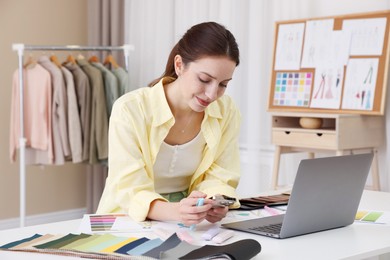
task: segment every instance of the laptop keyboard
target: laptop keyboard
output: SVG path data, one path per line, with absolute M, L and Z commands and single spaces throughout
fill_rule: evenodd
M 275 224 L 264 226 L 262 226 L 250 228 L 252 230 L 260 231 L 262 232 L 274 234 L 279 234 L 281 229 L 282 223 L 277 223 L 279 224 Z

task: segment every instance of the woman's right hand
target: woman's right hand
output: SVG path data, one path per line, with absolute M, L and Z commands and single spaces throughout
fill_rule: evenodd
M 192 191 L 188 197 L 183 199 L 179 202 L 179 214 L 180 222 L 188 226 L 195 224 L 197 224 L 204 220 L 206 217 L 208 212 L 212 206 L 212 204 L 208 203 L 208 199 L 206 199 L 206 194 L 199 191 Z M 201 198 L 205 199 L 205 202 L 203 206 L 196 206 L 199 198 Z

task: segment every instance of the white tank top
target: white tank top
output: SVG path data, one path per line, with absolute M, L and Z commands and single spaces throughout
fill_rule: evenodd
M 179 145 L 170 145 L 164 142 L 162 144 L 154 165 L 155 192 L 162 194 L 187 190 L 192 176 L 198 167 L 201 161 L 204 148 L 206 143 L 202 134 L 199 133 L 196 137 L 187 143 Z

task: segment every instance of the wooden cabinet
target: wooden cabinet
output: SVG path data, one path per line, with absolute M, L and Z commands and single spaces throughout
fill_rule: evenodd
M 384 142 L 384 120 L 383 116 L 358 115 L 342 114 L 324 114 L 302 113 L 283 113 L 279 112 L 272 114 L 272 142 L 275 146 L 275 151 L 274 164 L 272 178 L 272 185 L 275 190 L 278 186 L 278 181 L 280 157 L 283 153 L 300 152 L 309 152 L 309 158 L 313 158 L 316 152 L 333 152 L 337 155 L 352 153 L 356 150 L 364 150 L 368 149 L 374 152 L 374 159 L 371 170 L 374 190 L 379 190 L 380 186 L 377 161 L 377 148 Z M 318 118 L 322 120 L 322 125 L 316 129 L 310 129 L 304 128 L 299 124 L 302 117 Z

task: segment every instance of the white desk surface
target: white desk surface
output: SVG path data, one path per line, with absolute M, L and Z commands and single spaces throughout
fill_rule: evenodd
M 361 259 L 381 255 L 386 255 L 380 259 L 390 259 L 390 225 L 378 224 L 369 224 L 355 223 L 350 226 L 296 237 L 280 240 L 236 231 L 236 235 L 225 243 L 231 243 L 238 240 L 250 238 L 255 239 L 261 244 L 263 250 L 253 259 L 298 259 L 302 260 L 307 259 L 325 260 L 334 259 Z M 6 230 L 0 231 L 0 245 L 30 236 L 36 233 L 45 234 L 60 234 L 77 233 L 81 219 L 73 220 L 34 226 Z M 390 193 L 385 192 L 365 191 L 364 192 L 359 208 L 373 210 L 390 211 Z M 0 259 L 79 259 L 79 258 L 28 253 L 0 251 Z M 148 233 L 150 235 L 139 234 L 139 236 L 149 236 L 152 234 Z

